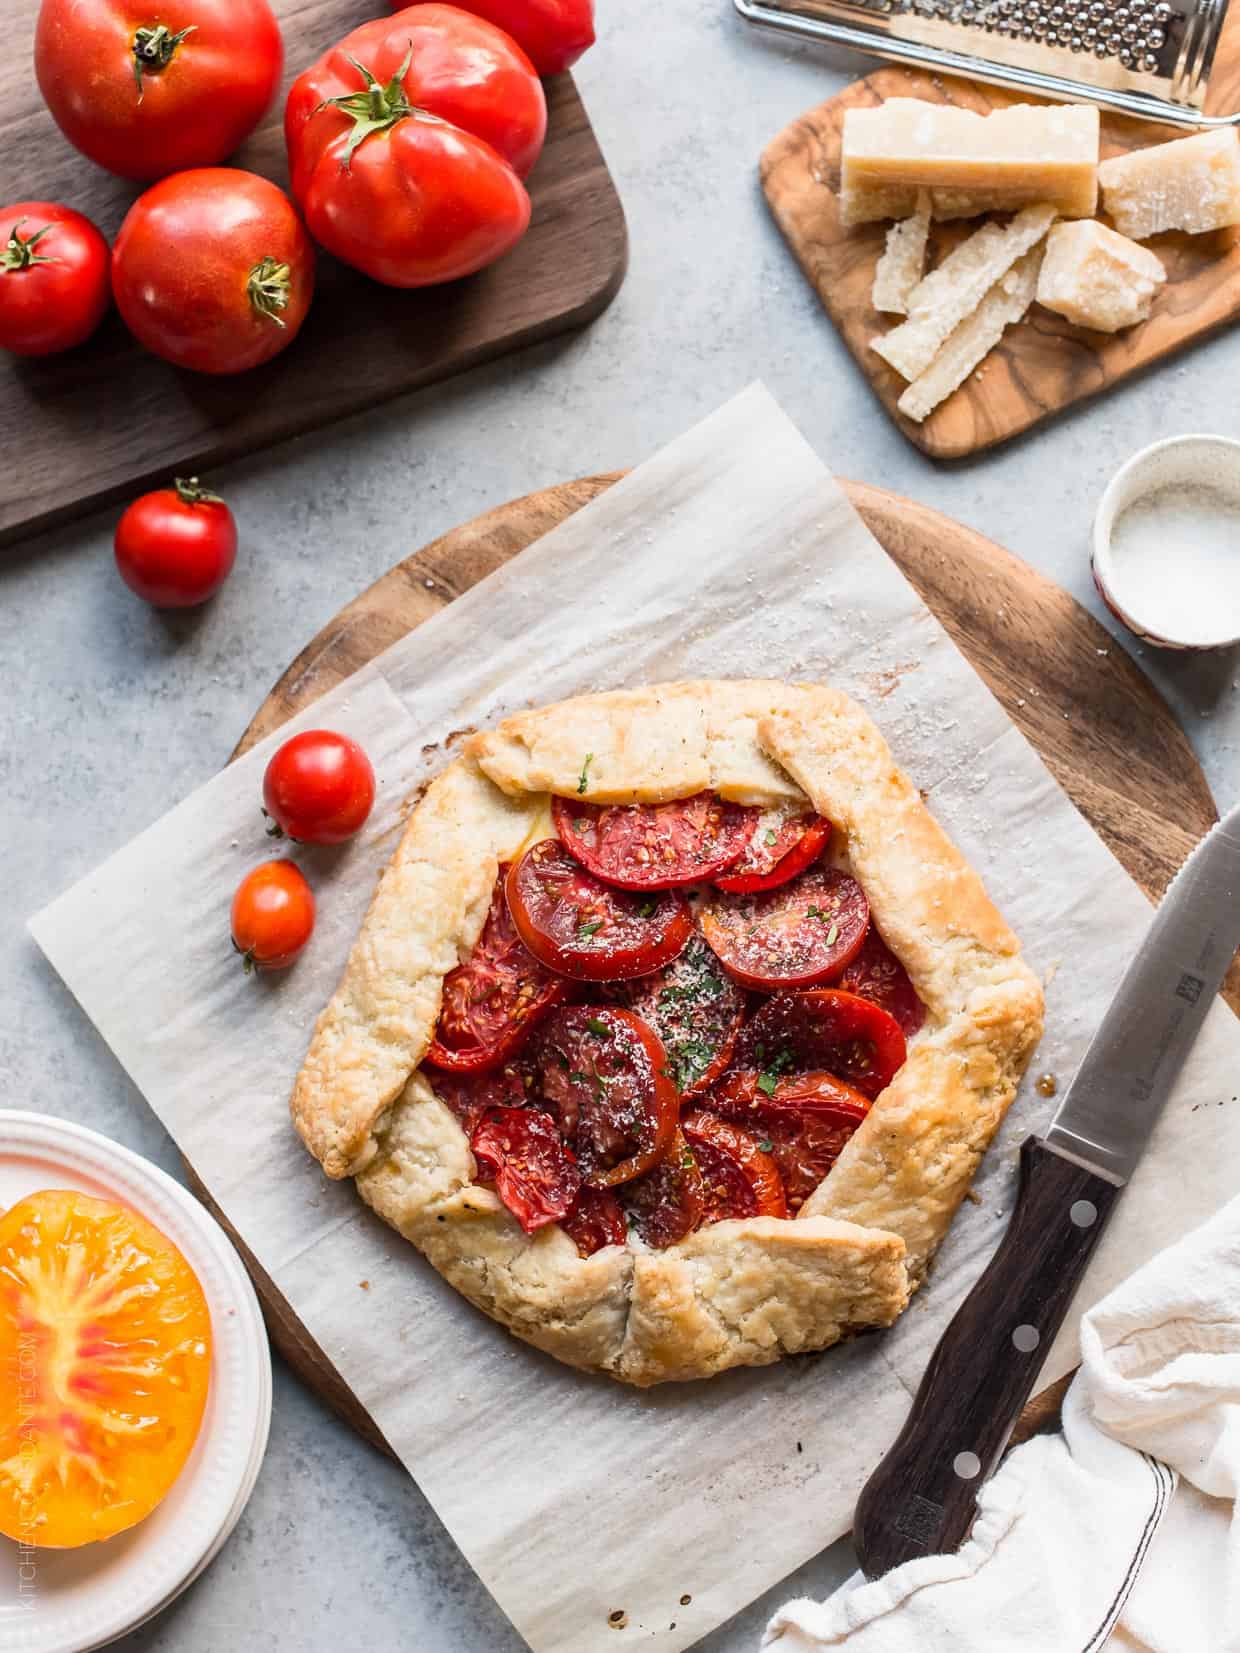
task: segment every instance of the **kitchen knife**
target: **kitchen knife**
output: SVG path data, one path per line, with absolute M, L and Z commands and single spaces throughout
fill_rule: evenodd
M 914 1557 L 952 1552 L 965 1540 L 976 1512 L 975 1491 L 995 1466 L 1055 1337 L 1119 1194 L 1131 1176 L 1240 943 L 1240 804 L 1197 845 L 1172 882 L 1044 1137 L 1030 1136 L 1021 1147 L 1018 1191 L 1012 1217 L 999 1249 L 943 1333 L 898 1439 L 865 1485 L 855 1510 L 854 1539 L 864 1573 L 873 1578 Z

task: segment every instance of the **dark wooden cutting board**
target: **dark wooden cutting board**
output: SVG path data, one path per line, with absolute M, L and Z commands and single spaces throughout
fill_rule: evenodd
M 0 544 L 158 481 L 234 459 L 544 338 L 583 325 L 604 310 L 624 278 L 628 245 L 622 205 L 570 74 L 546 82 L 550 114 L 547 144 L 530 180 L 534 219 L 524 240 L 500 263 L 464 281 L 411 293 L 385 288 L 320 253 L 316 296 L 301 334 L 277 360 L 249 373 L 221 379 L 178 370 L 141 350 L 113 311 L 90 342 L 59 357 L 21 361 L 0 351 Z M 31 63 L 37 0 L 7 0 L 0 9 L 0 202 L 35 199 L 59 200 L 88 214 L 111 240 L 138 188 L 106 173 L 68 145 L 41 102 Z M 281 123 L 287 84 L 331 43 L 373 14 L 348 0 L 273 0 L 285 35 L 285 85 L 264 125 L 234 160 L 288 187 Z
M 1213 798 L 1191 747 L 1162 698 L 1106 631 L 1065 592 L 983 536 L 919 504 L 865 485 L 845 482 L 843 486 L 862 517 L 1117 857 L 1152 899 L 1159 897 L 1189 849 L 1217 818 Z M 232 755 L 238 756 L 611 485 L 620 473 L 575 481 L 521 498 L 464 524 L 405 559 L 339 612 L 290 664 L 259 708 Z M 255 1281 L 273 1341 L 298 1374 L 369 1441 L 387 1450 L 378 1428 L 187 1167 L 197 1191 L 232 1235 Z M 1017 1440 L 1054 1420 L 1064 1384 L 1036 1396 L 1021 1419 Z M 1240 1012 L 1240 978 L 1227 996 Z
M 837 208 L 842 123 L 848 108 L 873 106 L 892 97 L 910 97 L 987 112 L 1016 103 L 1038 102 L 1027 94 L 890 66 L 879 70 L 804 115 L 773 139 L 761 157 L 760 174 L 768 205 L 796 258 L 883 408 L 912 443 L 936 459 L 958 459 L 982 451 L 1176 353 L 1240 315 L 1240 231 L 1226 230 L 1200 236 L 1162 234 L 1148 243 L 1167 267 L 1168 278 L 1147 321 L 1113 336 L 1083 329 L 1036 305 L 957 391 L 919 425 L 896 411 L 905 382 L 868 344 L 900 319 L 877 313 L 870 299 L 875 264 L 884 244 L 887 223 L 842 227 Z M 1209 107 L 1220 111 L 1240 108 L 1240 19 L 1237 14 L 1224 29 L 1211 78 Z M 1104 157 L 1185 135 L 1166 126 L 1103 114 L 1101 148 Z M 976 228 L 980 220 L 935 227 L 932 250 L 938 255 Z

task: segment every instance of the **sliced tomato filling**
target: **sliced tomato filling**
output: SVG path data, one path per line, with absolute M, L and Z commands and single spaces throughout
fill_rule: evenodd
M 810 811 L 783 809 L 763 811 L 758 817 L 753 834 L 743 854 L 722 874 L 714 879 L 717 889 L 735 893 L 754 893 L 775 888 L 788 882 L 819 859 L 829 844 L 832 829 L 829 821 Z
M 581 1174 L 552 1117 L 533 1108 L 490 1108 L 474 1127 L 471 1143 L 481 1181 L 493 1181 L 497 1194 L 528 1234 L 554 1222 L 562 1220 L 574 1209 L 580 1190 Z
M 832 868 L 815 867 L 777 888 L 753 894 L 732 894 L 715 890 L 700 914 L 703 934 L 725 969 L 740 985 L 759 992 L 802 987 L 836 979 L 860 949 L 869 923 L 868 901 L 860 885 L 849 875 Z
M 766 1146 L 755 1135 L 704 1109 L 691 1112 L 682 1122 L 683 1133 L 695 1157 L 702 1180 L 705 1222 L 757 1216 L 785 1217 L 788 1211 L 781 1172 Z
M 702 1223 L 706 1212 L 706 1200 L 701 1176 L 695 1157 L 678 1128 L 668 1151 L 660 1163 L 642 1177 L 624 1186 L 620 1196 L 634 1230 L 649 1247 L 662 1250 L 684 1238 Z
M 577 1247 L 580 1256 L 587 1257 L 609 1245 L 623 1246 L 627 1240 L 628 1226 L 624 1209 L 616 1195 L 609 1190 L 582 1187 L 576 1206 L 560 1223 Z
M 666 1051 L 669 1075 L 683 1100 L 707 1089 L 727 1067 L 747 1006 L 742 990 L 729 978 L 700 934 L 695 933 L 677 959 L 659 971 L 609 988 L 608 997 L 626 1006 L 653 1029 Z
M 858 954 L 846 968 L 839 982 L 841 988 L 871 1000 L 895 1019 L 907 1039 L 919 1031 L 925 1021 L 925 1008 L 903 966 L 888 947 L 872 923 Z
M 763 1088 L 772 1088 L 786 1074 L 825 1070 L 872 1099 L 885 1089 L 907 1057 L 906 1039 L 893 1017 L 870 1000 L 838 989 L 814 989 L 803 993 L 779 993 L 765 1002 L 743 1029 L 735 1048 L 733 1066 L 758 1071 Z
M 561 841 L 570 854 L 599 878 L 623 889 L 647 890 L 683 887 L 712 877 L 738 860 L 753 836 L 759 812 L 704 792 L 690 798 L 658 804 L 601 806 L 579 799 L 553 798 L 552 817 Z
M 833 1166 L 843 1148 L 869 1110 L 869 1099 L 829 1073 L 811 1072 L 783 1078 L 768 1088 L 761 1083 L 763 1076 L 753 1071 L 732 1071 L 703 1100 L 703 1107 L 743 1126 L 779 1169 L 790 1215 L 795 1215 Z

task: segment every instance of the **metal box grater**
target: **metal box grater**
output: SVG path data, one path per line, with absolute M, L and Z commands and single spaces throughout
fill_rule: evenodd
M 733 0 L 740 15 L 753 24 L 868 52 L 903 63 L 1025 90 L 1052 99 L 1093 102 L 1129 115 L 1197 128 L 1240 123 L 1240 114 L 1208 116 L 1203 112 L 1208 82 L 1229 0 Z

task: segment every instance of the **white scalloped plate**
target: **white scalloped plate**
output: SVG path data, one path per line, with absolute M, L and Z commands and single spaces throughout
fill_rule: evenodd
M 18 1546 L 0 1536 L 0 1645 L 6 1653 L 86 1653 L 121 1636 L 158 1612 L 205 1568 L 229 1535 L 251 1493 L 265 1449 L 271 1412 L 271 1364 L 265 1331 L 252 1286 L 230 1241 L 204 1208 L 161 1170 L 99 1134 L 61 1119 L 20 1111 L 0 1110 L 0 1210 L 40 1188 L 69 1187 L 131 1205 L 168 1235 L 185 1255 L 202 1285 L 212 1318 L 214 1350 L 210 1391 L 202 1428 L 193 1453 L 167 1497 L 146 1520 L 112 1540 L 74 1550 L 37 1552 L 33 1580 L 21 1569 Z

